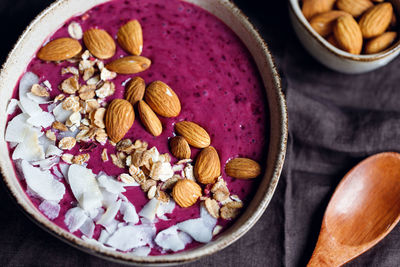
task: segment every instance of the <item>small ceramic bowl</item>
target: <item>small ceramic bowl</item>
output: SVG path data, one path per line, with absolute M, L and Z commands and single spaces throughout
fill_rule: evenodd
M 249 50 L 257 65 L 265 87 L 270 117 L 270 132 L 268 154 L 265 164 L 266 170 L 259 187 L 252 201 L 241 216 L 233 225 L 213 241 L 200 247 L 179 253 L 168 255 L 141 257 L 104 249 L 88 243 L 59 227 L 46 218 L 36 209 L 22 189 L 15 174 L 12 163 L 9 157 L 7 145 L 4 138 L 5 127 L 7 122 L 6 109 L 7 104 L 12 96 L 13 89 L 32 58 L 46 37 L 56 31 L 66 20 L 75 15 L 83 13 L 94 6 L 109 1 L 107 0 L 58 0 L 45 10 L 30 24 L 22 35 L 9 55 L 0 73 L 0 167 L 4 182 L 12 196 L 21 207 L 27 216 L 44 229 L 63 241 L 84 251 L 103 258 L 127 264 L 144 265 L 174 265 L 191 261 L 216 252 L 231 244 L 247 232 L 259 219 L 267 207 L 272 197 L 278 182 L 284 161 L 286 149 L 287 135 L 287 111 L 284 97 L 281 90 L 280 80 L 271 55 L 266 45 L 258 33 L 249 21 L 233 3 L 228 0 L 185 0 L 205 9 L 219 18 L 229 26 L 243 41 Z
M 339 49 L 332 45 L 315 31 L 304 16 L 301 10 L 300 1 L 298 0 L 289 0 L 289 11 L 292 24 L 295 31 L 299 39 L 307 51 L 317 60 L 329 68 L 342 73 L 353 74 L 368 72 L 386 65 L 399 55 L 400 51 L 400 42 L 399 40 L 389 48 L 377 54 L 365 55 L 354 55 Z M 400 1 L 391 0 L 397 15 L 400 8 Z

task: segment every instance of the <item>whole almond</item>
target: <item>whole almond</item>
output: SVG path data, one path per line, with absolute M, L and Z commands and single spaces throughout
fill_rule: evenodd
M 159 136 L 162 132 L 162 126 L 161 122 L 157 116 L 153 111 L 146 103 L 145 101 L 141 100 L 138 103 L 138 110 L 141 121 L 145 127 L 148 132 L 155 136 Z
M 325 37 L 332 33 L 332 29 L 335 21 L 338 17 L 348 14 L 347 13 L 343 11 L 334 10 L 322 13 L 315 16 L 311 19 L 310 24 L 315 31 L 322 36 Z
M 197 124 L 193 122 L 187 121 L 182 121 L 175 124 L 175 131 L 180 135 L 185 138 L 188 143 L 192 146 L 196 148 L 204 148 L 209 146 L 211 142 L 210 136 L 209 135 L 206 130 Z
M 258 177 L 261 173 L 261 168 L 259 164 L 255 161 L 247 158 L 236 158 L 231 160 L 226 164 L 225 169 L 226 174 L 234 178 L 241 179 L 249 179 Z
M 126 99 L 134 106 L 138 101 L 142 100 L 145 92 L 145 80 L 140 77 L 133 77 L 128 83 L 126 87 L 125 96 Z
M 110 104 L 107 109 L 105 121 L 106 130 L 109 138 L 116 143 L 122 139 L 132 126 L 135 118 L 135 114 L 132 105 L 127 100 L 119 99 L 114 99 Z
M 365 46 L 365 53 L 370 54 L 372 54 L 380 52 L 384 50 L 390 46 L 396 39 L 397 37 L 397 33 L 395 32 L 386 32 L 381 35 L 374 38 L 368 41 Z
M 220 160 L 217 152 L 214 147 L 210 146 L 201 150 L 201 151 L 197 157 L 194 169 L 194 174 L 197 181 L 203 184 L 207 184 L 214 183 L 221 173 L 220 166 Z
M 391 3 L 386 2 L 377 5 L 373 7 L 363 14 L 359 22 L 360 27 L 362 34 L 363 38 L 372 38 L 380 35 L 386 31 L 390 24 L 392 19 L 393 12 L 393 8 Z
M 338 0 L 336 4 L 337 8 L 346 12 L 350 14 L 354 17 L 358 17 L 361 15 L 370 8 L 374 6 L 374 4 L 369 0 Z
M 115 43 L 113 39 L 105 30 L 99 29 L 90 29 L 84 32 L 83 39 L 85 45 L 92 55 L 100 59 L 107 59 L 113 57 L 116 51 L 116 47 Z
M 131 20 L 120 28 L 117 35 L 117 40 L 121 47 L 125 50 L 133 55 L 137 55 L 138 57 L 141 53 L 143 48 L 143 41 L 142 28 L 140 24 L 137 20 Z
M 154 111 L 158 114 L 164 117 L 174 117 L 178 116 L 181 110 L 181 104 L 179 99 L 175 92 L 168 85 L 163 82 L 159 81 L 155 81 L 148 85 L 145 92 L 145 100 Z
M 333 30 L 335 38 L 339 46 L 339 48 L 343 50 L 352 54 L 360 54 L 362 49 L 363 40 L 360 28 L 359 26 L 353 17 L 349 15 L 344 15 L 346 16 L 339 17 L 334 25 Z
M 172 196 L 175 201 L 179 206 L 184 208 L 189 207 L 196 203 L 199 197 L 202 196 L 202 191 L 200 186 L 195 182 L 191 180 L 187 179 L 180 179 L 174 186 L 172 192 Z
M 302 11 L 307 20 L 309 20 L 314 16 L 318 14 L 332 10 L 333 7 L 336 0 L 304 0 L 303 2 Z
M 169 143 L 170 145 L 171 153 L 178 159 L 190 159 L 191 155 L 191 150 L 188 143 L 184 137 L 180 136 L 176 136 L 172 138 L 171 138 Z
M 82 47 L 78 41 L 72 38 L 58 38 L 48 43 L 38 51 L 37 56 L 38 58 L 45 61 L 60 61 L 72 58 L 81 52 Z
M 115 72 L 119 74 L 133 74 L 141 72 L 146 70 L 147 69 L 151 66 L 151 60 L 147 58 L 140 56 L 125 56 L 127 57 L 120 58 L 113 61 L 107 64 L 106 67 L 109 70 Z

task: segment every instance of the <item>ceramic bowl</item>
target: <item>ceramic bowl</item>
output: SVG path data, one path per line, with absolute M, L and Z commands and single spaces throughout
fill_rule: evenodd
M 26 215 L 41 227 L 61 240 L 86 252 L 106 259 L 127 264 L 146 265 L 173 265 L 191 261 L 216 252 L 231 244 L 247 232 L 257 221 L 268 206 L 278 182 L 284 161 L 286 148 L 287 134 L 287 113 L 284 97 L 281 90 L 280 79 L 267 46 L 252 25 L 236 6 L 227 0 L 185 0 L 203 8 L 207 10 L 225 22 L 244 42 L 254 58 L 262 78 L 266 91 L 270 114 L 270 141 L 266 166 L 266 171 L 254 198 L 240 218 L 228 229 L 215 240 L 198 248 L 169 255 L 140 257 L 103 249 L 87 243 L 74 235 L 60 228 L 42 215 L 34 206 L 24 192 L 19 183 L 15 174 L 4 137 L 6 122 L 6 107 L 9 100 L 12 96 L 13 89 L 36 51 L 41 45 L 45 37 L 50 35 L 72 16 L 82 13 L 94 6 L 108 1 L 106 0 L 62 0 L 57 1 L 45 10 L 30 24 L 22 35 L 9 55 L 0 73 L 0 166 L 4 181 L 11 195 L 22 208 Z
M 377 54 L 365 55 L 354 55 L 339 49 L 332 45 L 315 31 L 308 22 L 301 11 L 300 0 L 289 0 L 289 12 L 291 21 L 294 29 L 299 39 L 307 51 L 322 64 L 331 69 L 342 73 L 353 74 L 368 72 L 386 65 L 399 55 L 400 51 L 400 41 L 398 41 L 389 48 Z M 398 13 L 399 15 L 400 1 L 391 0 L 397 15 Z

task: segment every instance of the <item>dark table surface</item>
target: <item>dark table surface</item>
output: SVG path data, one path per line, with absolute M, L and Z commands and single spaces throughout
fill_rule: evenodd
M 305 266 L 313 250 L 318 234 L 324 210 L 333 191 L 343 175 L 355 164 L 369 155 L 383 151 L 400 151 L 400 59 L 395 60 L 385 67 L 367 74 L 350 76 L 337 73 L 327 69 L 310 57 L 296 38 L 290 25 L 287 9 L 287 0 L 268 1 L 234 0 L 237 4 L 258 28 L 271 49 L 281 75 L 289 111 L 289 139 L 287 157 L 282 176 L 275 194 L 266 212 L 255 226 L 241 239 L 229 247 L 218 253 L 186 266 Z M 0 266 L 117 266 L 117 265 L 86 254 L 58 240 L 39 228 L 24 216 L 10 198 L 2 185 L 0 189 Z M 37 14 L 53 1 L 47 0 L 0 0 L 0 7 L 0 62 L 4 61 L 8 52 L 24 29 Z M 398 225 L 381 243 L 347 266 L 400 266 L 400 229 Z

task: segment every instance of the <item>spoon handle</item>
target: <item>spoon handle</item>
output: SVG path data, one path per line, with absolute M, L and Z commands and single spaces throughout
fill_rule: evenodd
M 307 266 L 310 267 L 316 267 L 327 266 L 332 267 L 341 266 L 345 263 L 351 259 L 346 252 L 347 251 L 335 241 L 329 234 L 326 230 L 325 223 L 323 222 L 317 243 L 311 258 Z

